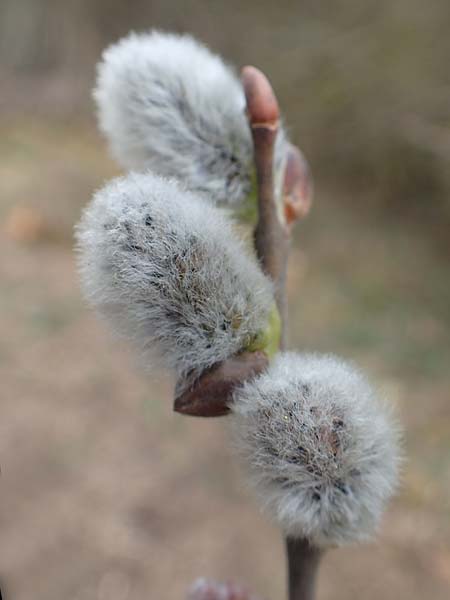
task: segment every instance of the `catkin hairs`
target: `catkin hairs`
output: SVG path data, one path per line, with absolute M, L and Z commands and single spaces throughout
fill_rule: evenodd
M 253 193 L 253 145 L 245 113 L 245 98 L 241 83 L 231 68 L 191 36 L 152 31 L 147 33 L 129 35 L 105 50 L 97 71 L 97 83 L 93 94 L 97 104 L 99 125 L 109 142 L 113 154 L 124 168 L 141 171 L 148 168 L 161 175 L 180 179 L 190 190 L 204 194 L 211 201 L 237 207 Z M 287 140 L 281 127 L 276 144 L 275 169 L 277 182 L 280 187 L 287 151 Z
M 262 503 L 289 536 L 306 538 L 315 546 L 323 547 L 368 539 L 376 529 L 385 504 L 396 487 L 398 462 L 397 431 L 388 410 L 378 399 L 363 375 L 351 365 L 333 356 L 309 354 L 281 353 L 266 372 L 236 391 L 233 407 L 233 427 L 239 452 L 247 467 L 253 484 Z
M 127 177 L 115 179 L 98 192 L 85 210 L 77 230 L 79 264 L 83 288 L 87 298 L 119 333 L 133 341 L 146 360 L 151 361 L 155 348 L 167 367 L 174 369 L 179 376 L 198 372 L 237 353 L 252 344 L 267 324 L 273 305 L 272 286 L 241 240 L 235 236 L 231 222 L 218 208 L 188 192 L 177 182 L 149 174 L 130 173 Z

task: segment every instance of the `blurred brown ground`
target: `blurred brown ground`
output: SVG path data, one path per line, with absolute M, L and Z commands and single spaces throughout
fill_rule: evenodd
M 93 190 L 118 171 L 96 131 L 89 97 L 95 64 L 102 46 L 130 30 L 153 26 L 194 33 L 237 64 L 254 63 L 266 70 L 277 88 L 293 137 L 311 159 L 316 182 L 316 202 L 310 218 L 298 227 L 290 268 L 291 347 L 340 353 L 362 364 L 397 406 L 405 428 L 406 460 L 401 491 L 387 514 L 379 539 L 373 544 L 329 552 L 320 574 L 319 599 L 441 600 L 450 596 L 450 287 L 448 263 L 450 105 L 448 3 L 439 0 L 425 7 L 419 0 L 348 2 L 338 15 L 332 2 L 152 2 L 71 2 L 7 0 L 0 7 L 0 279 L 1 283 L 0 352 L 0 584 L 5 600 L 181 599 L 191 581 L 201 575 L 244 582 L 269 599 L 284 597 L 283 549 L 278 533 L 259 512 L 231 455 L 226 419 L 204 421 L 184 418 L 171 413 L 172 382 L 167 376 L 142 375 L 126 345 L 117 343 L 84 305 L 79 293 L 72 248 L 72 228 Z

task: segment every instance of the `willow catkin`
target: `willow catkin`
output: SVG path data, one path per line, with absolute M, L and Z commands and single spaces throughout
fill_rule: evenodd
M 398 462 L 397 432 L 389 411 L 377 397 L 363 375 L 352 366 L 334 356 L 309 354 L 281 353 L 266 372 L 236 391 L 233 407 L 233 424 L 238 450 L 246 465 L 258 496 L 264 506 L 289 536 L 307 538 L 313 545 L 321 547 L 368 539 L 375 531 L 386 503 L 396 487 Z
M 77 240 L 82 284 L 87 298 L 121 335 L 133 340 L 146 360 L 152 361 L 155 348 L 166 366 L 175 370 L 178 376 L 201 371 L 215 363 L 223 360 L 252 344 L 267 324 L 273 304 L 272 286 L 244 245 L 235 235 L 231 223 L 220 209 L 184 190 L 178 182 L 153 175 L 131 173 L 126 177 L 115 179 L 94 195 L 92 202 L 87 207 L 77 228 Z
M 132 33 L 105 50 L 97 69 L 97 83 L 93 94 L 97 104 L 99 125 L 109 142 L 113 154 L 123 167 L 139 171 L 150 169 L 160 175 L 179 178 L 190 191 L 204 194 L 211 201 L 234 207 L 241 205 L 254 191 L 253 143 L 245 114 L 245 97 L 241 83 L 231 68 L 191 36 L 151 31 L 143 34 Z M 276 141 L 275 160 L 275 177 L 279 188 L 281 184 L 287 148 L 284 132 L 281 128 Z

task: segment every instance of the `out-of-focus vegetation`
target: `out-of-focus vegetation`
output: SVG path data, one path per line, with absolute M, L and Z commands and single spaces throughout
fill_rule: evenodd
M 450 577 L 450 287 L 446 232 L 450 223 L 450 80 L 449 0 L 294 1 L 218 0 L 0 0 L 0 466 L 0 583 L 5 599 L 26 600 L 182 599 L 193 578 L 202 575 L 244 582 L 268 598 L 283 598 L 283 553 L 279 533 L 257 511 L 232 460 L 226 421 L 186 419 L 171 413 L 172 383 L 160 375 L 139 371 L 127 345 L 114 340 L 82 300 L 74 261 L 72 228 L 93 191 L 118 171 L 97 131 L 90 93 L 101 48 L 130 31 L 153 27 L 193 33 L 235 64 L 253 63 L 264 69 L 273 81 L 294 139 L 305 150 L 314 171 L 317 193 L 311 216 L 297 227 L 289 267 L 290 346 L 294 348 L 338 353 L 363 365 L 398 409 L 405 431 L 405 461 L 400 493 L 388 511 L 377 543 L 329 552 L 319 576 L 319 598 L 337 600 L 448 600 Z
M 19 117 L 0 128 L 0 349 L 0 583 L 5 600 L 142 600 L 148 598 L 181 600 L 194 577 L 203 575 L 245 583 L 268 598 L 285 598 L 283 552 L 279 531 L 260 515 L 232 458 L 226 419 L 190 419 L 171 413 L 172 380 L 139 369 L 127 343 L 116 341 L 82 300 L 72 249 L 72 228 L 93 190 L 117 172 L 92 124 Z M 399 495 L 388 509 L 377 543 L 332 551 L 327 555 L 319 577 L 320 600 L 447 600 L 450 577 L 450 331 L 448 261 L 424 239 L 415 238 L 402 222 L 342 203 L 335 188 L 321 185 L 317 201 L 308 219 L 297 227 L 289 267 L 290 346 L 297 349 L 337 353 L 362 365 L 397 409 L 405 431 L 406 460 Z
M 236 64 L 254 63 L 266 70 L 276 87 L 294 139 L 307 153 L 319 182 L 330 181 L 357 207 L 363 203 L 416 223 L 434 239 L 445 241 L 445 229 L 450 223 L 450 38 L 448 34 L 450 3 L 446 0 L 425 3 L 421 0 L 351 0 L 341 3 L 319 0 L 288 1 L 192 0 L 188 2 L 100 0 L 3 0 L 0 6 L 0 66 L 2 77 L 2 110 L 27 110 L 62 115 L 93 112 L 89 93 L 94 77 L 94 66 L 104 46 L 133 29 L 140 30 L 152 27 L 191 32 Z

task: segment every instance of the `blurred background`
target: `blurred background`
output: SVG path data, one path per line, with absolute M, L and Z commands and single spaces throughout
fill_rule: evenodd
M 396 405 L 406 429 L 406 460 L 401 490 L 385 518 L 380 538 L 372 544 L 329 552 L 320 573 L 319 599 L 347 600 L 448 598 L 450 583 L 450 287 L 449 269 L 450 161 L 450 5 L 448 0 L 349 0 L 339 4 L 325 0 L 269 1 L 67 0 L 2 0 L 0 7 L 0 267 L 1 294 L 0 377 L 0 584 L 5 600 L 75 600 L 181 599 L 192 580 L 201 575 L 244 582 L 269 599 L 284 598 L 283 548 L 278 532 L 259 512 L 231 455 L 226 419 L 204 421 L 177 416 L 171 413 L 172 382 L 168 377 L 142 374 L 126 344 L 116 343 L 81 300 L 74 264 L 72 228 L 93 191 L 118 171 L 96 129 L 91 90 L 101 49 L 132 29 L 158 28 L 192 33 L 237 66 L 253 63 L 267 72 L 277 91 L 293 140 L 301 146 L 312 166 L 317 191 L 311 216 L 297 228 L 290 266 L 289 286 L 291 347 L 337 352 L 360 363 Z

